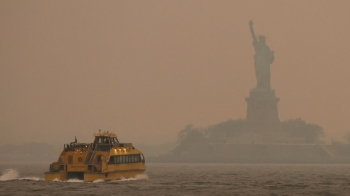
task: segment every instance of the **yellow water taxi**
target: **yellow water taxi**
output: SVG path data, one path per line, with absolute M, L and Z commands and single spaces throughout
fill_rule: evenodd
M 145 158 L 141 151 L 137 150 L 131 143 L 119 143 L 116 134 L 107 132 L 102 133 L 101 132 L 93 134 L 94 138 L 94 143 L 78 143 L 77 140 L 68 144 L 64 144 L 64 148 L 58 158 L 58 161 L 50 164 L 50 171 L 44 173 L 46 181 L 60 180 L 61 181 L 72 179 L 77 179 L 87 181 L 94 181 L 99 179 L 106 180 L 115 180 L 134 177 L 138 174 L 142 174 L 145 170 Z

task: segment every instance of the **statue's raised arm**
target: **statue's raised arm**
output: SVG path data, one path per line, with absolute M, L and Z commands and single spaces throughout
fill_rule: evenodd
M 253 27 L 253 22 L 251 19 L 249 23 L 250 27 L 250 31 L 252 35 L 253 41 L 254 44 L 255 42 L 256 44 L 257 40 Z

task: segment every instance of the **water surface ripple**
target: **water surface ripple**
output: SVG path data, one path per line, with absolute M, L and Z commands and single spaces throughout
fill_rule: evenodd
M 106 182 L 102 180 L 98 180 L 94 182 L 88 183 L 78 180 L 47 182 L 43 180 L 43 172 L 47 170 L 49 163 L 17 163 L 13 164 L 5 163 L 0 163 L 0 195 L 105 195 L 150 195 L 154 196 L 161 195 L 240 195 L 244 196 L 249 195 L 342 195 L 349 195 L 350 191 L 350 165 L 324 164 L 238 164 L 174 164 L 148 163 L 146 174 L 135 177 L 137 178 L 119 180 Z

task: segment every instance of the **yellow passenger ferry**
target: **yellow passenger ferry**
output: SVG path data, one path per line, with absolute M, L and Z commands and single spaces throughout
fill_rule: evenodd
M 142 174 L 145 170 L 145 159 L 141 151 L 137 150 L 131 143 L 119 143 L 116 134 L 107 132 L 101 133 L 102 132 L 93 134 L 94 138 L 95 138 L 93 143 L 78 143 L 76 139 L 72 143 L 63 145 L 65 146 L 59 157 L 57 162 L 50 163 L 50 171 L 44 173 L 46 181 L 61 180 L 78 179 L 86 181 L 94 181 L 99 179 L 106 180 L 115 180 L 134 177 L 138 174 Z

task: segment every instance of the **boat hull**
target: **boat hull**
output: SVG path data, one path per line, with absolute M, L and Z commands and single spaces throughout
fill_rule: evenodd
M 62 180 L 67 180 L 67 176 L 66 173 L 62 172 L 45 172 L 44 175 L 46 181 L 50 181 L 59 180 L 64 181 Z
M 118 180 L 130 178 L 133 178 L 138 175 L 143 174 L 144 174 L 144 170 L 132 170 L 130 171 L 125 171 L 105 172 L 92 172 L 94 173 L 86 172 L 74 173 L 77 175 L 72 175 L 73 173 L 59 172 L 46 172 L 44 173 L 46 182 L 47 181 L 54 181 L 56 180 L 63 181 L 71 179 L 76 179 L 83 180 L 87 182 L 90 182 L 98 180 L 110 181 L 113 180 Z

